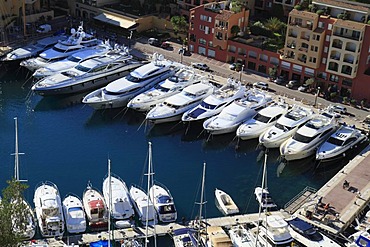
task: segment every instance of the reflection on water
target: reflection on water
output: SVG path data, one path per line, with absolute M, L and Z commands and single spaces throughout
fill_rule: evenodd
M 45 97 L 39 96 L 32 92 L 30 96 L 30 98 L 35 98 L 31 100 L 33 100 L 37 101 L 39 98 L 39 100 L 34 108 L 34 111 L 43 111 L 58 110 L 62 109 L 76 105 L 81 105 L 81 107 L 84 107 L 81 102 L 86 93 L 72 94 L 68 95 L 50 96 Z
M 172 135 L 170 136 L 179 135 L 182 133 L 184 127 L 182 122 L 180 121 L 176 121 L 178 122 L 170 122 L 166 123 L 156 124 L 147 123 L 147 126 L 144 126 L 146 130 L 147 136 L 148 138 L 162 136 L 167 136 Z

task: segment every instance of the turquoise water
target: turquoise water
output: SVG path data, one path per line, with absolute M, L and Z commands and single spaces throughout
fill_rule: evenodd
M 26 80 L 28 73 L 16 68 L 5 73 L 0 80 L 0 157 L 1 163 L 0 188 L 4 188 L 7 180 L 13 176 L 14 164 L 14 148 L 15 142 L 14 117 L 18 117 L 19 151 L 26 153 L 20 157 L 21 178 L 28 180 L 29 188 L 26 192 L 26 197 L 32 204 L 34 189 L 37 184 L 46 180 L 53 182 L 58 186 L 62 197 L 71 192 L 81 197 L 88 181 L 92 182 L 93 186 L 101 189 L 103 179 L 107 172 L 107 160 L 111 158 L 112 172 L 120 176 L 128 186 L 133 183 L 146 187 L 144 175 L 147 165 L 148 141 L 153 143 L 153 161 L 156 180 L 166 185 L 173 195 L 178 211 L 179 222 L 183 216 L 187 219 L 194 218 L 198 210 L 193 202 L 198 201 L 203 162 L 207 163 L 206 174 L 206 217 L 222 216 L 214 204 L 214 189 L 219 188 L 230 194 L 239 207 L 241 212 L 257 212 L 258 208 L 253 193 L 255 187 L 260 185 L 261 181 L 262 160 L 259 156 L 260 151 L 256 150 L 258 140 L 238 143 L 232 135 L 210 138 L 204 135 L 197 126 L 193 126 L 187 131 L 186 126 L 176 123 L 153 127 L 143 124 L 144 116 L 138 113 L 121 109 L 101 111 L 96 111 L 79 103 L 82 96 L 44 98 L 30 93 L 31 82 Z M 291 163 L 284 167 L 278 163 L 278 150 L 270 150 L 268 157 L 268 186 L 274 200 L 281 207 L 295 195 L 307 186 L 319 188 L 334 174 L 336 170 L 314 172 L 312 159 Z

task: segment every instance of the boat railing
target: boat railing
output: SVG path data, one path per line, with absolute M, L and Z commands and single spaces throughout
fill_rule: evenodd
M 43 185 L 47 185 L 52 187 L 56 189 L 58 192 L 59 194 L 59 192 L 58 188 L 56 184 L 50 181 L 46 181 L 38 183 L 35 187 L 35 190 L 39 187 Z
M 284 205 L 284 210 L 288 211 L 287 210 L 288 208 L 292 208 L 288 210 L 290 212 L 295 211 L 301 204 L 305 202 L 305 200 L 304 200 L 299 204 L 293 207 L 291 206 L 296 202 L 298 202 L 298 199 L 303 197 L 306 193 L 307 192 L 309 192 L 309 195 L 316 193 L 317 191 L 316 189 L 309 186 L 306 186 L 305 188 L 289 201 Z M 306 198 L 307 199 L 308 195 Z

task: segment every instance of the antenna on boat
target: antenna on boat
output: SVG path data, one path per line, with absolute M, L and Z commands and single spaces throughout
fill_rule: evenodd
M 15 156 L 15 160 L 14 175 L 15 180 L 18 181 L 27 182 L 27 180 L 22 180 L 20 179 L 19 170 L 19 155 L 25 153 L 19 153 L 18 144 L 18 126 L 17 117 L 14 117 L 15 123 L 15 153 L 11 154 Z
M 204 161 L 203 168 L 203 172 L 201 188 L 201 195 L 200 202 L 195 204 L 199 204 L 200 205 L 199 208 L 198 227 L 199 229 L 197 241 L 198 241 L 198 247 L 200 244 L 200 235 L 202 220 L 203 203 L 204 204 L 208 203 L 205 201 L 204 200 L 204 192 L 205 180 L 206 168 L 206 164 Z
M 149 212 L 149 208 L 152 208 L 154 211 L 154 207 L 149 207 L 150 205 L 150 199 L 151 197 L 149 195 L 150 191 L 150 187 L 154 186 L 153 185 L 153 181 L 152 177 L 154 174 L 152 166 L 152 143 L 150 142 L 148 142 L 149 146 L 148 161 L 148 173 L 144 175 L 146 175 L 148 176 L 147 183 L 147 200 L 146 219 L 146 226 L 145 243 L 145 247 L 149 246 L 148 245 L 148 228 Z M 155 231 L 156 227 L 155 225 L 153 226 L 154 232 L 154 246 L 157 246 L 156 239 L 156 233 Z M 154 190 L 152 190 L 152 198 L 154 198 Z M 154 212 L 153 215 L 155 216 Z
M 263 196 L 263 191 L 265 188 L 266 181 L 265 183 L 266 171 L 267 159 L 268 153 L 267 149 L 265 153 L 263 168 L 262 182 L 261 186 L 262 190 L 262 195 L 260 196 Z M 255 246 L 258 246 L 258 238 L 259 234 L 260 222 L 262 207 L 262 203 L 259 203 L 258 220 L 256 238 Z M 261 200 L 262 202 L 262 197 Z M 266 240 L 267 242 L 267 237 Z M 267 232 L 267 229 L 266 230 Z

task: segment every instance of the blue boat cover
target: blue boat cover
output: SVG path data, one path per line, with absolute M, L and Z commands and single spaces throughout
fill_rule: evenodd
M 90 247 L 108 247 L 108 240 L 101 240 L 94 242 L 90 243 Z M 112 241 L 110 246 L 112 247 Z

